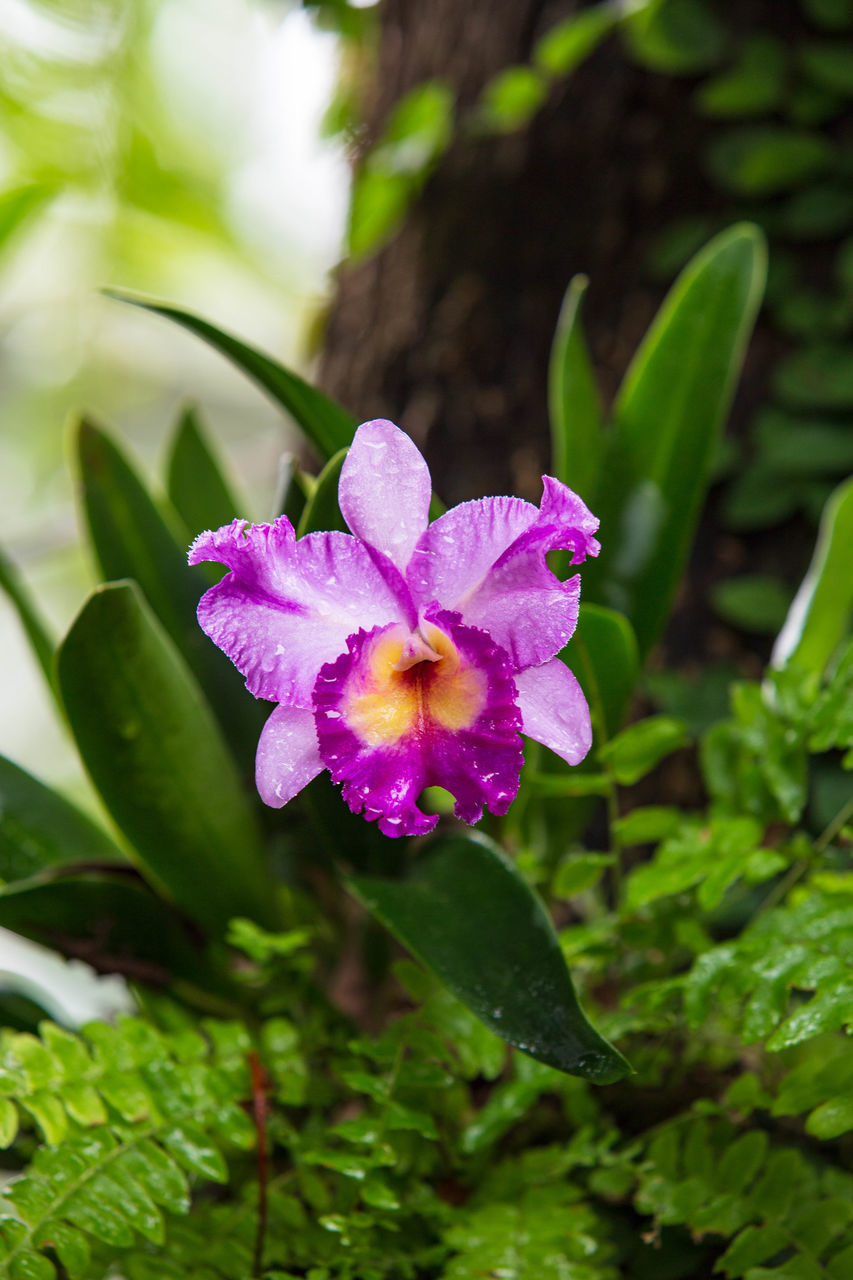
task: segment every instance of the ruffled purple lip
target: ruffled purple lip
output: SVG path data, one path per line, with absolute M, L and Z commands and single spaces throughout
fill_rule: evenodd
M 388 666 L 380 644 L 393 635 L 394 627 L 360 631 L 348 640 L 347 652 L 320 670 L 314 692 L 315 721 L 321 758 L 352 811 L 376 821 L 385 835 L 420 835 L 434 828 L 438 817 L 422 813 L 416 802 L 426 786 L 441 786 L 456 796 L 455 815 L 471 824 L 481 819 L 485 804 L 496 814 L 504 814 L 516 795 L 523 758 L 520 735 L 521 717 L 508 658 L 485 632 L 462 625 L 459 615 L 435 610 L 426 617 L 449 643 L 446 657 L 424 658 L 399 673 Z M 452 673 L 441 670 L 453 663 Z
M 437 822 L 416 806 L 424 786 L 441 785 L 456 797 L 456 816 L 475 823 L 486 805 L 497 815 L 505 812 L 517 792 L 522 757 L 519 730 L 576 765 L 592 741 L 588 709 L 575 677 L 556 655 L 572 635 L 578 617 L 579 577 L 562 584 L 547 568 L 546 552 L 567 547 L 575 565 L 598 552 L 595 517 L 566 485 L 545 476 L 542 506 L 499 496 L 459 505 L 428 526 L 431 485 L 426 464 L 412 441 L 390 423 L 380 419 L 359 427 L 342 470 L 338 501 L 353 535 L 320 532 L 298 540 L 284 516 L 268 526 L 247 526 L 243 520 L 197 537 L 189 561 L 217 560 L 231 570 L 201 598 L 198 618 L 204 630 L 240 669 L 252 694 L 278 703 L 262 734 L 257 755 L 257 784 L 265 803 L 283 806 L 325 767 L 341 785 L 348 804 L 389 835 L 422 834 Z M 402 646 L 395 662 L 387 661 L 391 641 Z

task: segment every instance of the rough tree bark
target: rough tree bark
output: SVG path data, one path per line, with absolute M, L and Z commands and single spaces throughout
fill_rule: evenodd
M 548 460 L 546 380 L 548 354 L 564 288 L 576 271 L 591 277 L 584 315 L 605 404 L 610 398 L 662 295 L 649 280 L 643 264 L 655 234 L 673 217 L 719 210 L 723 200 L 702 175 L 701 153 L 710 126 L 690 106 L 696 80 L 655 74 L 634 65 L 613 38 L 559 87 L 528 127 L 510 136 L 476 137 L 461 129 L 393 241 L 372 259 L 340 271 L 321 364 L 320 381 L 358 417 L 387 416 L 398 422 L 421 444 L 430 463 L 438 492 L 450 503 L 486 493 L 513 492 L 538 501 Z M 381 11 L 381 38 L 367 115 L 366 141 L 376 137 L 391 107 L 407 90 L 433 76 L 449 82 L 462 120 L 495 72 L 528 59 L 535 41 L 557 21 L 583 6 L 574 0 L 386 0 Z M 712 624 L 703 602 L 708 576 L 732 571 L 732 539 L 699 538 L 687 603 L 670 634 L 677 655 L 708 655 L 704 633 Z M 743 422 L 759 401 L 778 339 L 764 331 L 754 344 L 735 415 Z M 774 22 L 784 30 L 796 8 L 787 0 L 745 0 L 725 17 L 733 23 Z

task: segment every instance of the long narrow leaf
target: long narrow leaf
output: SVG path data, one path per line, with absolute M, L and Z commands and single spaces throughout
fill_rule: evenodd
M 187 407 L 182 411 L 170 444 L 167 462 L 167 491 L 172 504 L 191 535 L 210 529 L 214 530 L 237 517 L 247 515 L 247 508 L 234 493 L 230 482 L 216 458 L 198 415 L 194 407 Z
M 853 549 L 853 477 L 834 490 L 825 507 L 812 562 L 792 604 L 786 621 L 774 647 L 772 665 L 780 668 L 790 661 L 819 677 L 837 647 L 848 632 L 853 612 L 853 573 L 850 568 Z
M 200 924 L 219 932 L 233 915 L 247 915 L 273 928 L 277 922 L 275 894 L 267 873 L 255 817 L 217 725 L 195 681 L 133 582 L 102 586 L 90 596 L 58 651 L 58 680 L 70 724 L 87 769 L 110 814 L 133 847 L 143 873 Z
M 552 448 L 552 474 L 575 490 L 590 506 L 594 503 L 605 439 L 602 433 L 602 419 L 597 388 L 583 332 L 580 313 L 582 300 L 589 281 L 584 276 L 575 276 L 570 283 L 563 302 L 551 352 L 549 371 L 549 406 Z
M 33 651 L 35 657 L 49 686 L 53 687 L 53 662 L 54 644 L 34 602 L 15 564 L 0 550 L 0 589 L 6 594 L 17 611 L 19 619 Z
M 597 513 L 601 518 L 602 557 L 584 573 L 585 598 L 625 612 L 635 628 L 641 656 L 645 657 L 663 629 L 690 549 L 709 480 L 711 465 L 760 301 L 766 272 L 766 251 L 760 230 L 743 223 L 719 235 L 687 265 L 667 297 L 627 373 L 614 409 L 615 431 L 604 467 L 608 482 L 601 489 Z
M 106 290 L 108 296 L 153 312 L 172 320 L 204 340 L 227 357 L 243 372 L 265 391 L 276 403 L 287 411 L 324 459 L 350 444 L 357 424 L 353 418 L 336 402 L 310 385 L 302 378 L 266 355 L 194 314 L 167 304 L 113 290 Z

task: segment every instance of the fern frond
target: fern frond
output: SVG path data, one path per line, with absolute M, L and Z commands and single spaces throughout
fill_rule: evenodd
M 766 1133 L 756 1129 L 741 1133 L 725 1118 L 688 1117 L 669 1124 L 649 1144 L 639 1168 L 639 1183 L 635 1203 L 641 1212 L 653 1215 L 659 1225 L 685 1225 L 695 1237 L 721 1237 L 725 1247 L 715 1267 L 733 1280 L 749 1275 L 750 1280 L 788 1280 L 846 1280 L 853 1265 L 853 1174 L 814 1160 L 794 1146 L 772 1146 Z
M 92 1022 L 78 1036 L 45 1022 L 39 1035 L 0 1033 L 0 1126 L 5 1145 L 12 1143 L 21 1119 L 34 1122 L 44 1140 L 25 1173 L 13 1179 L 0 1198 L 0 1277 L 16 1280 L 54 1280 L 57 1262 L 72 1280 L 89 1278 L 91 1243 L 98 1242 L 113 1250 L 128 1250 L 139 1237 L 157 1244 L 165 1238 L 163 1211 L 186 1215 L 190 1205 L 190 1180 L 227 1181 L 224 1151 L 245 1150 L 254 1144 L 254 1128 L 240 1104 L 251 1096 L 247 1057 L 252 1041 L 239 1023 L 205 1022 L 202 1029 L 163 1034 L 141 1019 L 124 1016 L 116 1026 Z

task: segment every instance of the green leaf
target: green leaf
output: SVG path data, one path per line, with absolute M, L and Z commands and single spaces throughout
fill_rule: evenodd
M 801 0 L 801 5 L 809 18 L 817 26 L 831 30 L 843 30 L 853 26 L 853 0 Z
M 178 978 L 186 985 L 225 994 L 223 977 L 193 942 L 185 921 L 142 885 L 115 873 L 88 874 L 54 880 L 41 876 L 0 889 L 0 925 L 73 958 L 83 958 L 103 972 L 121 972 L 140 981 L 163 986 Z
M 110 582 L 132 577 L 140 586 L 148 603 L 197 677 L 237 753 L 244 759 L 253 760 L 261 722 L 259 712 L 243 688 L 243 681 L 227 658 L 215 648 L 199 627 L 196 614 L 199 597 L 212 582 L 205 568 L 188 566 L 184 532 L 170 526 L 130 464 L 109 436 L 85 419 L 78 426 L 77 447 L 81 476 L 81 496 L 91 539 L 104 578 Z
M 342 449 L 330 459 L 319 475 L 313 493 L 306 503 L 297 528 L 297 537 L 301 537 L 310 532 L 330 530 L 339 530 L 349 534 L 349 529 L 340 511 L 338 500 L 338 486 L 342 467 L 348 453 L 348 449 Z
M 533 61 L 540 70 L 553 77 L 562 77 L 568 75 L 596 49 L 603 40 L 615 27 L 619 20 L 619 11 L 611 4 L 603 3 L 573 15 L 554 25 L 537 41 L 533 51 Z
M 712 589 L 711 596 L 712 606 L 717 614 L 735 627 L 762 634 L 776 635 L 784 622 L 791 600 L 791 593 L 779 580 L 765 575 L 749 574 L 716 583 Z
M 79 862 L 88 863 L 121 863 L 126 861 L 124 854 L 98 825 L 60 795 L 0 755 L 0 878 L 6 882 L 25 879 L 49 866 Z
M 595 733 L 599 742 L 604 742 L 619 730 L 639 673 L 639 663 L 636 640 L 631 625 L 624 616 L 600 605 L 585 603 L 580 606 L 578 624 L 572 639 L 560 655 L 576 676 L 589 703 Z
M 622 731 L 599 749 L 599 756 L 610 768 L 617 781 L 624 785 L 632 785 L 648 773 L 669 754 L 683 746 L 687 740 L 687 730 L 684 722 L 671 717 L 660 715 L 648 717 Z
M 850 550 L 853 545 L 853 477 L 836 489 L 824 511 L 811 564 L 792 604 L 786 621 L 775 646 L 771 661 L 776 668 L 791 663 L 818 675 L 822 673 L 829 659 L 848 631 L 853 603 L 853 577 L 850 570 Z
M 837 93 L 848 97 L 853 95 L 853 45 L 836 41 L 806 43 L 799 50 L 800 62 L 803 70 L 815 83 L 833 93 Z
M 56 194 L 57 189 L 53 184 L 34 183 L 3 192 L 0 198 L 0 252 L 4 251 L 16 235 Z
M 439 80 L 430 80 L 417 85 L 398 101 L 391 112 L 380 140 L 364 159 L 354 181 L 349 218 L 348 243 L 350 255 L 357 258 L 375 250 L 394 232 L 437 161 L 449 143 L 453 132 L 454 97 L 448 86 Z M 348 445 L 353 434 L 350 430 L 349 438 L 337 441 L 336 449 Z M 324 452 L 327 457 L 336 450 L 329 449 Z
M 724 189 L 743 196 L 770 196 L 797 187 L 829 168 L 834 158 L 833 144 L 819 134 L 778 125 L 735 129 L 715 137 L 708 149 L 707 162 L 711 178 Z
M 478 104 L 478 118 L 482 127 L 498 133 L 511 133 L 525 126 L 545 101 L 548 91 L 548 83 L 542 74 L 533 67 L 526 65 L 519 65 L 505 68 L 486 83 Z
M 598 853 L 578 853 L 567 857 L 559 866 L 552 882 L 551 891 L 554 896 L 566 899 L 591 888 L 599 881 L 606 868 L 615 862 L 615 855 Z
M 602 556 L 583 571 L 585 596 L 624 612 L 635 627 L 641 658 L 647 655 L 665 624 L 693 538 L 725 418 L 761 297 L 765 276 L 765 247 L 760 231 L 747 223 L 720 234 L 692 261 L 676 281 L 627 372 L 615 406 L 615 434 L 603 472 L 609 480 L 597 503 L 603 535 Z
M 113 290 L 106 290 L 108 296 L 146 309 L 170 319 L 206 341 L 229 359 L 292 416 L 296 424 L 325 459 L 350 444 L 357 424 L 342 407 L 294 373 L 267 356 L 197 316 L 180 308 Z
M 181 414 L 170 444 L 167 465 L 167 489 L 170 500 L 190 534 L 196 534 L 204 530 L 214 530 L 232 521 L 236 516 L 245 514 L 246 508 L 234 494 L 219 462 L 215 457 L 211 444 L 196 411 L 189 406 Z
M 133 583 L 116 583 L 96 590 L 84 605 L 59 651 L 58 678 L 68 717 L 85 764 L 110 813 L 135 848 L 144 872 L 195 919 L 218 933 L 234 915 L 245 915 L 273 928 L 278 922 L 274 890 L 268 877 L 256 821 L 216 722 L 190 674 Z
M 773 390 L 785 404 L 795 409 L 846 410 L 853 409 L 853 346 L 822 344 L 795 352 L 780 362 L 773 375 Z
M 771 35 L 760 33 L 743 40 L 734 64 L 730 69 L 705 81 L 696 93 L 696 104 L 704 114 L 716 117 L 742 117 L 770 112 L 779 104 L 784 90 L 787 67 L 786 51 L 781 41 Z
M 574 489 L 591 505 L 594 501 L 604 445 L 601 414 L 597 388 L 582 328 L 580 314 L 581 304 L 588 282 L 585 276 L 575 276 L 570 283 L 564 298 L 551 350 L 548 384 L 552 455 L 551 469 L 554 476 Z
M 762 462 L 783 475 L 817 475 L 853 472 L 853 435 L 848 426 L 829 420 L 794 417 L 774 408 L 766 408 L 759 413 L 754 423 L 753 434 Z
M 638 13 L 625 17 L 623 28 L 630 51 L 640 61 L 654 70 L 670 75 L 693 74 L 718 62 L 725 48 L 726 30 L 706 0 L 665 0 L 664 3 L 647 5 Z
M 625 1060 L 593 1030 L 581 1010 L 554 930 L 538 899 L 497 846 L 482 837 L 452 836 L 431 841 L 404 881 L 359 877 L 349 881 L 354 893 L 408 949 L 428 967 L 495 1033 L 540 1061 L 599 1083 L 609 1083 L 631 1070 Z M 490 952 L 493 938 L 501 938 L 501 964 L 494 964 Z
M 36 659 L 49 686 L 53 689 L 53 665 L 54 643 L 44 622 L 16 566 L 0 548 L 0 588 L 7 596 L 17 611 L 20 622 Z

